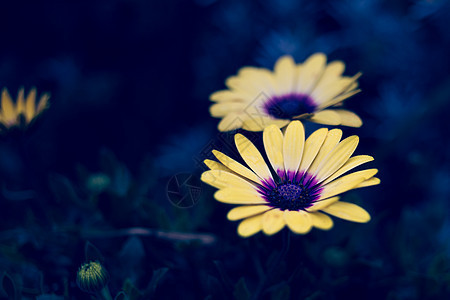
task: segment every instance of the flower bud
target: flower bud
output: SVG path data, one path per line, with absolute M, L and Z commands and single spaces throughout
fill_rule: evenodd
M 83 264 L 79 269 L 77 275 L 77 283 L 80 289 L 86 292 L 91 293 L 96 293 L 101 291 L 107 284 L 109 280 L 109 275 L 105 268 L 97 261 L 91 261 Z

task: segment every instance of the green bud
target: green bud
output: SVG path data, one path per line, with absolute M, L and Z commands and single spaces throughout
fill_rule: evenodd
M 77 275 L 77 283 L 80 289 L 86 292 L 91 293 L 97 293 L 101 291 L 107 284 L 109 280 L 109 275 L 105 268 L 97 261 L 91 261 L 87 263 L 84 263 L 79 269 Z

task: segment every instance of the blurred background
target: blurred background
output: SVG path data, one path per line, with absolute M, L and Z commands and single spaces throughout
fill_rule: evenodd
M 95 0 L 91 1 L 2 1 L 0 24 L 0 88 L 6 87 L 14 98 L 21 87 L 51 93 L 50 106 L 28 130 L 0 133 L 0 297 L 22 299 L 89 299 L 89 295 L 78 288 L 75 282 L 78 268 L 86 261 L 85 247 L 88 240 L 101 254 L 100 260 L 111 276 L 109 288 L 113 297 L 123 289 L 122 299 L 350 299 L 445 299 L 450 296 L 450 140 L 447 136 L 450 125 L 450 58 L 449 1 L 439 0 L 294 1 L 264 0 L 255 1 L 175 0 L 162 2 L 139 0 Z M 292 236 L 288 248 L 283 233 L 270 237 L 259 234 L 248 239 L 239 238 L 236 233 L 237 223 L 226 221 L 226 213 L 230 207 L 212 200 L 214 189 L 197 182 L 204 167 L 201 163 L 215 144 L 229 141 L 230 135 L 217 133 L 218 120 L 209 116 L 209 94 L 225 87 L 224 80 L 245 65 L 271 68 L 279 56 L 290 53 L 299 63 L 315 52 L 325 52 L 330 60 L 340 59 L 346 63 L 346 76 L 363 73 L 359 81 L 362 92 L 346 101 L 345 106 L 362 116 L 364 124 L 360 129 L 343 128 L 345 137 L 355 133 L 362 139 L 356 153 L 375 156 L 371 166 L 380 169 L 381 185 L 346 193 L 344 199 L 361 205 L 371 213 L 372 221 L 364 225 L 335 220 L 335 227 L 329 232 L 314 230 L 306 236 Z M 175 180 L 185 180 L 196 189 L 193 203 L 176 202 L 169 193 L 178 187 Z M 307 125 L 308 133 L 317 127 Z

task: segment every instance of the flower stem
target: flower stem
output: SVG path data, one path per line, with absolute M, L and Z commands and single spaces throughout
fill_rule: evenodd
M 99 293 L 99 295 L 100 299 L 105 300 L 112 300 L 112 297 L 109 290 L 108 286 L 106 285 Z

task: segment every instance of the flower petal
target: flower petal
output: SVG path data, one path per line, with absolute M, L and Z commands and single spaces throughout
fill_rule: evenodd
M 336 217 L 350 221 L 361 223 L 365 223 L 371 220 L 370 214 L 365 210 L 359 206 L 352 203 L 339 201 L 323 209 L 323 211 L 327 213 Z
M 289 228 L 295 233 L 300 234 L 305 234 L 309 232 L 311 230 L 312 226 L 312 221 L 310 216 L 308 212 L 302 211 L 293 211 L 285 210 L 284 213 L 284 219 Z
M 221 103 L 217 103 L 212 105 L 209 110 L 212 117 L 222 117 L 227 115 L 228 113 L 233 112 L 237 112 L 241 111 L 245 108 L 245 104 L 241 102 L 223 102 Z
M 334 197 L 314 202 L 312 206 L 306 209 L 309 212 L 314 212 L 322 209 L 336 202 L 341 198 L 339 197 Z
M 262 226 L 263 232 L 267 235 L 272 235 L 280 231 L 286 225 L 285 221 L 283 217 L 283 212 L 278 209 L 273 209 L 269 211 L 268 211 L 262 215 Z
M 359 142 L 359 136 L 350 136 L 338 144 L 336 148 L 332 150 L 324 160 L 322 164 L 318 168 L 315 175 L 316 175 L 318 181 L 321 182 L 326 179 L 342 166 L 346 163 L 355 150 Z
M 255 190 L 255 186 L 241 177 L 232 173 L 226 171 L 220 170 L 210 170 L 202 173 L 201 180 L 206 183 L 220 189 L 229 187 L 234 188 L 241 188 L 246 189 Z
M 322 53 L 315 53 L 308 58 L 299 68 L 299 76 L 296 84 L 295 91 L 299 93 L 308 93 L 312 90 L 319 80 L 321 75 L 324 70 L 326 62 L 326 55 Z
M 229 172 L 233 172 L 231 170 L 220 163 L 216 161 L 208 159 L 207 159 L 203 161 L 206 166 L 211 170 L 221 170 Z
M 338 170 L 322 183 L 324 185 L 328 183 L 342 175 L 356 167 L 363 164 L 374 160 L 373 157 L 366 155 L 358 155 L 360 156 L 356 156 L 349 158 L 347 162 Z
M 222 132 L 229 131 L 242 127 L 243 121 L 246 119 L 238 113 L 231 112 L 225 116 L 219 123 L 218 128 L 218 130 Z
M 254 204 L 267 204 L 267 201 L 260 196 L 259 194 L 252 191 L 248 189 L 230 188 L 225 188 L 217 191 L 214 195 L 215 199 L 220 202 L 230 204 L 243 204 L 247 205 Z
M 283 94 L 292 92 L 293 87 L 295 80 L 295 63 L 292 57 L 287 55 L 278 59 L 276 63 L 274 68 L 275 78 L 277 86 L 276 85 L 277 90 L 277 94 Z
M 322 103 L 317 106 L 318 111 L 319 110 L 324 109 L 331 106 L 336 105 L 340 103 L 346 99 L 362 91 L 359 89 L 357 90 L 353 90 L 346 92 L 345 92 L 341 95 L 338 96 L 327 102 Z
M 262 229 L 262 215 L 256 215 L 256 216 L 248 218 L 242 221 L 239 225 L 237 229 L 238 233 L 241 237 L 248 237 L 257 233 Z
M 373 177 L 369 179 L 364 181 L 356 186 L 355 189 L 358 188 L 366 187 L 380 184 L 380 179 L 376 177 Z
M 324 142 L 326 137 L 327 137 L 328 129 L 324 128 L 321 128 L 312 133 L 308 138 L 305 143 L 303 155 L 299 168 L 300 172 L 306 172 L 310 166 Z
M 328 133 L 316 157 L 311 165 L 308 170 L 309 173 L 312 174 L 316 173 L 318 167 L 322 164 L 324 159 L 338 144 L 342 136 L 342 131 L 339 129 L 333 129 L 328 132 Z
M 287 175 L 291 179 L 295 176 L 298 170 L 302 157 L 305 140 L 305 134 L 303 126 L 300 121 L 293 121 L 287 126 L 283 142 L 283 153 L 285 170 Z
M 315 113 L 308 120 L 312 122 L 327 125 L 340 125 L 341 121 L 341 119 L 339 115 L 332 110 L 322 110 L 324 111 L 319 111 Z
M 257 215 L 272 209 L 270 206 L 264 205 L 245 205 L 243 206 L 239 206 L 234 208 L 228 212 L 227 217 L 229 220 L 233 221 L 242 219 Z
M 36 113 L 39 114 L 43 111 L 48 107 L 48 101 L 50 97 L 51 96 L 47 93 L 46 93 L 42 95 L 39 101 L 37 106 Z
M 255 132 L 258 131 L 263 131 L 267 126 L 274 125 L 278 127 L 279 128 L 281 128 L 287 125 L 290 121 L 288 120 L 280 119 L 276 119 L 263 115 L 260 114 L 257 116 L 248 117 L 248 118 L 244 120 L 242 127 L 242 128 L 246 130 Z
M 361 127 L 363 123 L 359 116 L 352 112 L 347 110 L 341 109 L 333 109 L 332 111 L 338 114 L 340 118 L 341 122 L 339 125 L 347 126 L 352 127 Z
M 270 171 L 262 156 L 255 146 L 244 136 L 241 134 L 235 134 L 235 143 L 238 150 L 242 157 L 246 163 L 260 178 L 265 180 L 272 179 L 272 176 Z
M 2 115 L 6 122 L 11 122 L 16 120 L 17 116 L 12 100 L 6 88 L 4 88 L 2 92 L 1 99 L 1 107 Z
M 265 129 L 263 133 L 263 137 L 264 147 L 269 160 L 274 170 L 279 174 L 284 173 L 283 145 L 283 135 L 280 129 L 275 125 L 271 125 Z
M 319 200 L 326 199 L 345 192 L 354 188 L 364 181 L 374 176 L 378 171 L 377 169 L 370 169 L 366 170 L 355 172 L 337 179 L 331 182 L 324 186 L 320 196 Z
M 216 150 L 211 151 L 221 163 L 231 170 L 238 174 L 259 184 L 261 181 L 257 175 L 249 169 L 226 155 Z
M 335 81 L 334 81 L 320 89 L 315 89 L 311 95 L 314 100 L 317 104 L 324 104 L 331 101 L 336 97 L 343 93 L 355 80 L 352 78 L 346 77 L 342 77 Z
M 314 212 L 309 214 L 312 222 L 312 225 L 317 228 L 324 230 L 328 230 L 332 228 L 333 227 L 333 223 L 332 219 L 328 216 L 322 213 L 318 212 Z
M 35 110 L 36 106 L 35 104 L 36 94 L 36 90 L 34 87 L 29 93 L 25 101 L 25 115 L 27 122 L 30 122 L 33 118 L 35 115 Z

